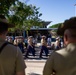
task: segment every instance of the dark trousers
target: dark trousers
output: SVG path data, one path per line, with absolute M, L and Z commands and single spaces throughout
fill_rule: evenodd
M 32 53 L 33 56 L 35 56 L 35 50 L 34 46 L 32 46 L 28 45 L 27 47 L 27 51 L 25 57 L 26 57 L 30 54 L 28 53 Z
M 24 52 L 24 47 L 23 43 L 19 43 L 18 46 L 20 49 L 23 54 Z
M 40 57 L 42 57 L 42 53 L 45 52 L 45 54 L 47 57 L 49 52 L 47 47 L 45 46 L 41 46 Z

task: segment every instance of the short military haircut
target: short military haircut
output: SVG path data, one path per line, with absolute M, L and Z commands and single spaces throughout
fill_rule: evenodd
M 62 35 L 63 36 L 64 35 L 64 31 L 67 29 L 76 29 L 76 17 L 71 17 L 71 18 L 64 21 L 64 23 L 61 23 L 63 24 L 59 26 L 57 32 L 58 35 Z
M 66 29 L 64 33 L 64 35 L 67 34 L 69 38 L 76 38 L 76 29 Z

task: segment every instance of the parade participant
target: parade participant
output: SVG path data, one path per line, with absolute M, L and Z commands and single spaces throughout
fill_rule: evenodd
M 29 53 L 32 53 L 33 56 L 35 56 L 35 48 L 33 44 L 33 36 L 29 36 L 28 38 L 28 42 L 27 51 L 25 57 L 26 58 L 28 58 Z
M 60 45 L 60 38 L 58 36 L 56 39 L 55 46 L 55 50 L 59 50 L 61 48 Z
M 24 49 L 23 39 L 24 38 L 19 36 L 19 39 L 18 46 L 20 49 L 23 54 L 25 52 Z
M 19 48 L 15 46 L 14 45 L 9 43 L 5 41 L 6 36 L 8 32 L 8 28 L 10 28 L 14 26 L 14 25 L 8 23 L 7 20 L 4 15 L 0 15 L 0 75 L 25 75 L 25 70 L 26 66 L 23 59 L 22 54 Z
M 47 43 L 45 39 L 47 38 L 44 36 L 42 36 L 41 43 L 41 47 L 40 56 L 38 57 L 42 58 L 42 54 L 44 50 L 46 55 L 47 56 L 48 56 L 49 50 L 48 52 Z
M 76 17 L 73 17 L 69 19 L 64 21 L 64 23 L 59 27 L 57 32 L 59 36 L 60 35 L 63 36 L 64 40 L 65 48 L 58 50 L 52 53 L 46 62 L 46 63 L 43 70 L 43 75 L 54 75 L 52 74 L 59 75 L 76 75 L 76 57 L 75 59 L 76 53 Z

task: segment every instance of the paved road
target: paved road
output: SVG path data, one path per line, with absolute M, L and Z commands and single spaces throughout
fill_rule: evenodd
M 45 64 L 46 60 L 42 59 L 41 60 L 31 59 L 30 60 L 28 59 L 26 60 L 25 61 L 25 62 L 27 66 L 26 71 L 26 75 L 42 75 L 43 68 Z
M 36 48 L 36 52 L 35 56 L 36 54 L 35 58 L 33 55 L 32 57 L 32 53 L 31 55 L 30 53 L 28 57 L 30 58 L 24 59 L 24 60 L 27 66 L 26 71 L 26 75 L 42 75 L 42 72 L 46 61 L 49 56 L 47 57 L 46 57 L 44 52 L 42 57 L 44 58 L 39 58 L 40 48 Z M 49 55 L 55 50 L 49 50 L 50 54 L 49 52 Z M 24 56 L 26 54 L 23 54 L 23 58 Z
M 35 57 L 34 56 L 33 57 L 31 53 L 30 52 L 27 59 L 39 59 L 40 52 L 40 48 L 38 47 L 34 49 L 36 50 Z M 45 53 L 42 54 L 43 59 L 47 59 L 48 58 L 47 56 L 46 58 Z M 54 51 L 55 50 L 49 50 L 49 52 L 48 56 Z M 24 59 L 25 57 L 26 51 L 23 55 Z

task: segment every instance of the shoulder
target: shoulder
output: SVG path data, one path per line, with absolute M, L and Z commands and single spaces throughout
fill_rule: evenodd
M 65 52 L 66 48 L 63 48 L 54 52 L 58 53 L 62 53 Z
M 20 50 L 19 47 L 14 45 L 14 44 L 7 42 L 6 41 L 7 44 L 5 50 L 6 48 L 9 52 L 13 51 L 11 52 L 17 52 L 17 50 Z
M 16 48 L 17 46 L 9 42 L 6 42 L 8 47 L 12 47 Z
M 53 53 L 53 58 L 59 58 L 67 55 L 67 51 L 66 48 L 65 48 L 58 50 Z
M 52 52 L 50 56 L 54 58 L 55 57 L 59 55 L 62 55 L 66 50 L 66 48 L 65 48 Z

